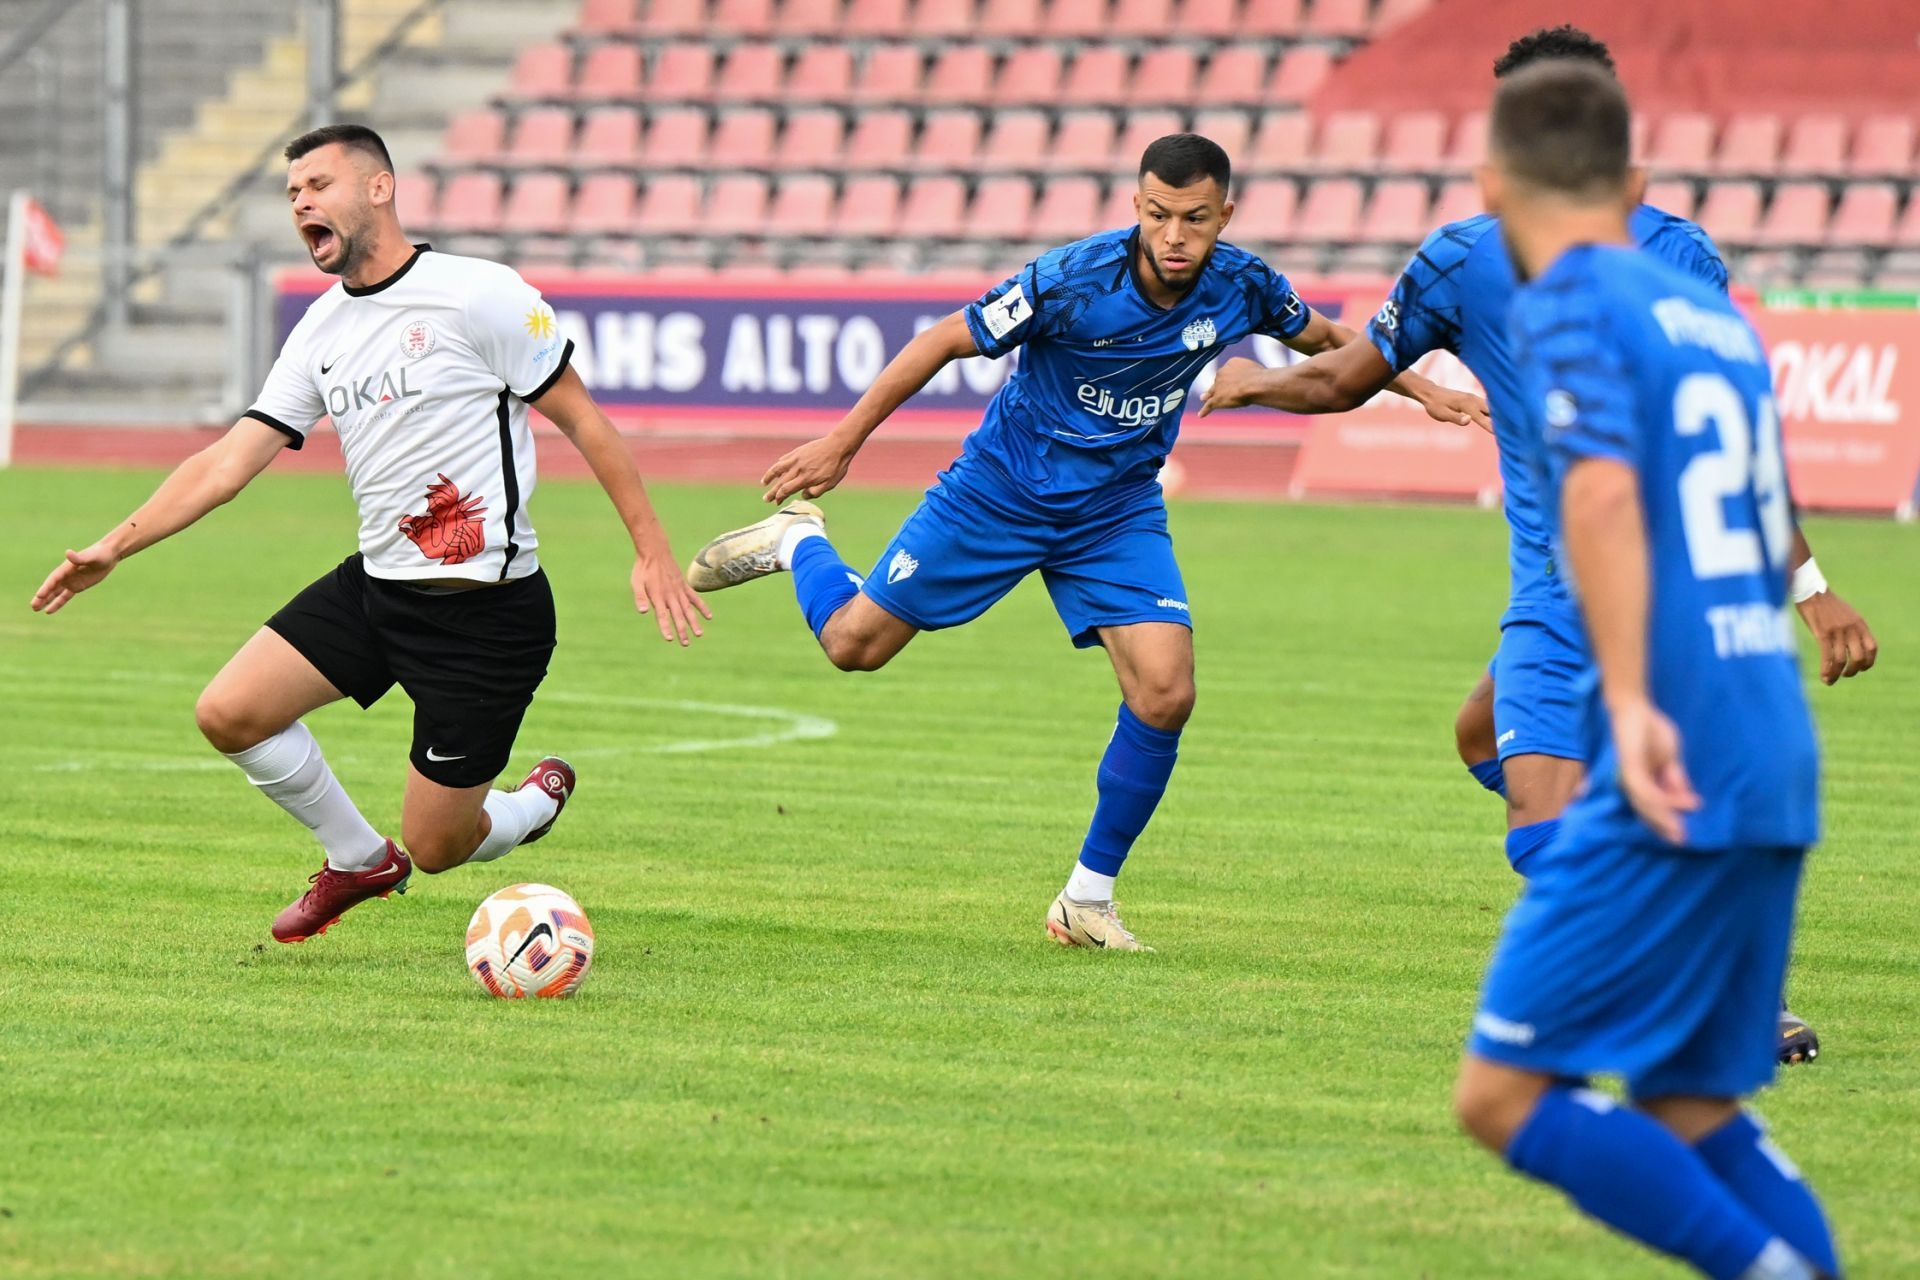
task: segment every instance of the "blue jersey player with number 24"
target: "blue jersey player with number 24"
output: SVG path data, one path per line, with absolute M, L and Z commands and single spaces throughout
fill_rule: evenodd
M 778 459 L 765 477 L 768 502 L 817 497 L 840 484 L 860 446 L 882 422 L 954 359 L 1022 352 L 1019 368 L 998 392 L 955 463 L 942 474 L 864 579 L 826 541 L 821 510 L 804 499 L 753 526 L 722 535 L 701 550 L 687 572 L 696 590 L 717 590 L 785 569 L 792 572 L 800 609 L 829 659 L 843 671 L 885 666 L 920 631 L 957 626 L 978 617 L 1028 575 L 1038 571 L 1075 646 L 1105 648 L 1124 699 L 1097 774 L 1097 808 L 1066 887 L 1049 909 L 1045 928 L 1062 945 L 1140 950 L 1114 908 L 1114 878 L 1165 792 L 1195 696 L 1189 599 L 1172 548 L 1157 474 L 1174 443 L 1191 382 L 1228 345 L 1264 333 L 1308 354 L 1355 342 L 1358 335 L 1309 310 L 1284 277 L 1244 250 L 1219 241 L 1232 216 L 1229 158 L 1218 144 L 1180 133 L 1154 141 L 1141 159 L 1136 227 L 1106 232 L 1055 250 L 909 342 L 833 432 Z M 1394 385 L 1444 422 L 1486 421 L 1481 400 L 1405 374 Z

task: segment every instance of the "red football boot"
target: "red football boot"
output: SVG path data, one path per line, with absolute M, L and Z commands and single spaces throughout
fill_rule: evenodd
M 299 942 L 323 933 L 340 919 L 347 910 L 372 897 L 386 898 L 393 892 L 405 892 L 413 867 L 409 856 L 388 839 L 385 859 L 373 869 L 355 872 L 338 870 L 323 862 L 323 868 L 309 879 L 313 887 L 275 917 L 271 934 L 278 942 Z
M 552 828 L 577 784 L 576 774 L 572 766 L 562 758 L 550 756 L 539 761 L 516 790 L 532 786 L 542 789 L 556 801 L 556 809 L 553 818 L 531 831 L 521 843 L 530 844 L 544 837 Z

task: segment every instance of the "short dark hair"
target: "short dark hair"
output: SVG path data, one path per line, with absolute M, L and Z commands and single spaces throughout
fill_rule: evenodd
M 1566 23 L 1556 27 L 1540 29 L 1513 41 L 1502 56 L 1494 63 L 1494 75 L 1500 79 L 1531 64 L 1550 59 L 1582 60 L 1596 64 L 1612 75 L 1617 72 L 1607 45 L 1583 30 Z
M 1586 60 L 1560 59 L 1542 62 L 1502 79 L 1494 94 L 1488 145 L 1503 169 L 1523 183 L 1580 200 L 1599 199 L 1619 190 L 1626 181 L 1630 164 L 1630 109 L 1622 86 L 1610 73 Z
M 293 162 L 324 146 L 338 144 L 376 159 L 385 171 L 394 172 L 391 155 L 379 134 L 367 126 L 356 124 L 330 124 L 313 129 L 293 139 L 285 148 L 284 157 L 288 162 Z
M 1212 140 L 1193 133 L 1177 133 L 1158 138 L 1147 147 L 1141 158 L 1139 176 L 1143 180 L 1150 174 L 1174 188 L 1184 188 L 1195 184 L 1203 178 L 1213 178 L 1224 194 L 1229 188 L 1231 177 L 1231 163 L 1225 150 Z

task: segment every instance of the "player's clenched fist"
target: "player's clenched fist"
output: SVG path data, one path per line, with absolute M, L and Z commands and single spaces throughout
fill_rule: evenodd
M 118 563 L 119 556 L 99 543 L 82 551 L 66 550 L 64 562 L 50 573 L 33 597 L 31 603 L 32 610 L 51 614 L 58 611 L 75 595 L 96 585 L 106 577 Z
M 855 452 L 832 435 L 804 444 L 780 458 L 765 473 L 762 482 L 766 487 L 765 501 L 778 504 L 795 495 L 813 498 L 829 492 L 845 479 Z
M 1213 382 L 1202 396 L 1200 416 L 1204 417 L 1214 411 L 1244 407 L 1253 403 L 1258 389 L 1258 375 L 1264 371 L 1264 366 L 1254 360 L 1243 357 L 1235 357 L 1225 362 L 1217 371 Z

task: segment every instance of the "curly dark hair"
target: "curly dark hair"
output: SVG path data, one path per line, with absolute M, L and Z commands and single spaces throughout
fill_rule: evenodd
M 1512 42 L 1493 67 L 1496 78 L 1502 78 L 1524 67 L 1545 59 L 1573 59 L 1597 64 L 1610 74 L 1616 74 L 1616 68 L 1606 44 L 1568 23 L 1559 26 L 1537 30 Z

